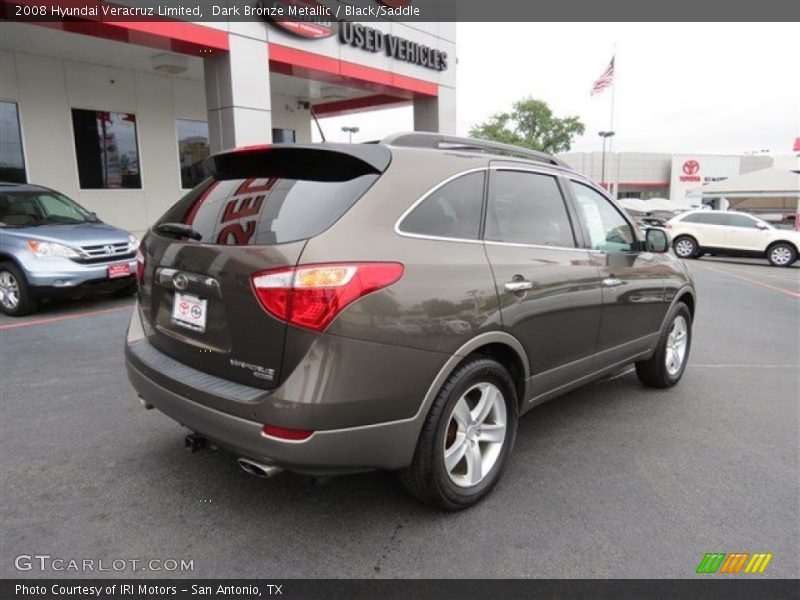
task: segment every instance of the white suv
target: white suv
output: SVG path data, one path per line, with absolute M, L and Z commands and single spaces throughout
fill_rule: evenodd
M 773 228 L 767 223 L 748 214 L 730 211 L 698 210 L 680 214 L 669 221 L 666 226 L 672 236 L 674 253 L 681 258 L 698 258 L 704 254 L 712 254 L 757 257 L 766 257 L 773 266 L 790 267 L 797 259 L 800 246 L 800 232 Z

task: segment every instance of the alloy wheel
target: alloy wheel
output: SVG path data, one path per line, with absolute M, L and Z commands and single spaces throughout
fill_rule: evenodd
M 8 310 L 15 310 L 19 303 L 20 297 L 19 284 L 13 274 L 8 271 L 2 271 L 0 274 L 0 304 Z
M 694 245 L 691 241 L 686 239 L 683 239 L 678 241 L 675 245 L 675 252 L 679 257 L 683 258 L 687 258 L 693 255 L 695 249 Z
M 483 382 L 470 387 L 457 401 L 450 416 L 444 442 L 444 461 L 447 472 L 452 482 L 459 487 L 471 487 L 480 483 L 489 473 L 496 463 L 500 455 L 506 438 L 507 424 L 507 411 L 504 397 L 499 388 L 489 382 Z
M 665 364 L 667 372 L 673 377 L 679 373 L 685 358 L 688 345 L 688 327 L 686 319 L 679 314 L 672 323 L 668 336 L 665 357 Z
M 792 258 L 792 254 L 789 248 L 782 246 L 776 246 L 770 253 L 770 257 L 773 263 L 782 266 L 788 265 Z

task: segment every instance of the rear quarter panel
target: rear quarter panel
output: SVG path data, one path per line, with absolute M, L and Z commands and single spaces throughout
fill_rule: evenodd
M 405 271 L 400 281 L 361 299 L 346 308 L 329 327 L 327 333 L 382 343 L 452 354 L 470 339 L 483 332 L 500 329 L 501 322 L 493 276 L 482 243 L 437 240 L 408 237 L 394 232 L 395 223 L 411 205 L 441 181 L 462 171 L 485 166 L 485 159 L 445 152 L 393 149 L 392 163 L 387 172 L 341 220 L 326 232 L 308 242 L 301 258 L 301 263 L 344 261 L 385 261 L 403 263 Z

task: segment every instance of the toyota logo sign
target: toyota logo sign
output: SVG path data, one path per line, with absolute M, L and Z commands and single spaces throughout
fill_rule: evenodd
M 685 161 L 682 166 L 682 173 L 679 178 L 681 182 L 688 182 L 697 183 L 701 181 L 699 174 L 700 166 L 699 161 L 692 159 Z
M 260 0 L 257 5 L 268 12 L 264 14 L 264 18 L 268 19 L 277 27 L 290 34 L 307 39 L 321 39 L 333 36 L 337 31 L 337 21 L 333 19 L 330 9 L 315 0 Z
M 698 173 L 700 166 L 698 161 L 694 160 L 688 160 L 684 162 L 682 169 L 684 174 L 690 176 L 695 175 Z

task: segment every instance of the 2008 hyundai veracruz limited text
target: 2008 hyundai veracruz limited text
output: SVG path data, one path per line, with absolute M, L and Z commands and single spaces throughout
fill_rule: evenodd
M 138 257 L 139 297 L 128 332 L 126 354 L 129 377 L 147 407 L 154 406 L 191 430 L 190 445 L 206 440 L 235 452 L 245 470 L 266 476 L 281 469 L 316 475 L 394 468 L 413 495 L 447 509 L 465 508 L 483 498 L 498 480 L 514 444 L 518 418 L 538 404 L 633 362 L 643 384 L 661 388 L 674 385 L 683 375 L 690 347 L 696 291 L 683 262 L 666 253 L 670 243 L 664 230 L 650 229 L 642 240 L 628 217 L 596 186 L 555 159 L 519 148 L 436 134 L 398 134 L 375 144 L 278 145 L 244 148 L 210 158 L 213 175 L 177 203 L 144 237 Z

